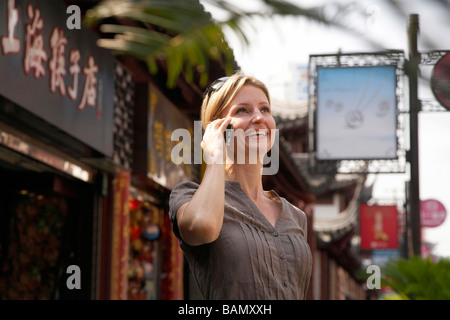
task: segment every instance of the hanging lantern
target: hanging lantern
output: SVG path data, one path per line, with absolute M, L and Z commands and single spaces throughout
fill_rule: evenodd
M 132 210 L 137 210 L 140 206 L 142 202 L 133 197 L 130 197 L 129 202 L 129 209 Z

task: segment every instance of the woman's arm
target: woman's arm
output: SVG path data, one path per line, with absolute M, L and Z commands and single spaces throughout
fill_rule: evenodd
M 225 195 L 225 148 L 223 136 L 226 126 L 232 121 L 229 118 L 216 120 L 207 126 L 202 142 L 202 146 L 207 164 L 203 177 L 202 182 L 190 201 L 182 205 L 177 212 L 177 218 L 178 228 L 183 239 L 188 245 L 195 246 L 205 244 L 215 241 L 218 237 L 222 228 L 224 211 Z

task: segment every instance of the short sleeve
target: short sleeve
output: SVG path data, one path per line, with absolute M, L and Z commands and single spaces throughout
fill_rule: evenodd
M 173 225 L 173 231 L 176 237 L 181 240 L 181 237 L 176 219 L 176 215 L 179 208 L 184 204 L 190 201 L 195 193 L 199 186 L 196 182 L 182 182 L 174 187 L 171 192 L 169 200 L 169 216 L 171 221 Z

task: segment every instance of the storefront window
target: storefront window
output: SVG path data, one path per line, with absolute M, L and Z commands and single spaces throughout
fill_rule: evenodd
M 45 195 L 21 189 L 14 197 L 9 212 L 8 226 L 4 226 L 7 236 L 2 238 L 2 245 L 5 246 L 1 252 L 5 255 L 1 257 L 0 296 L 1 300 L 42 300 L 53 299 L 57 288 L 60 271 L 61 253 L 63 246 L 63 237 L 68 211 L 68 206 L 64 197 L 53 195 Z
M 128 300 L 154 300 L 159 298 L 160 294 L 161 256 L 160 231 L 163 218 L 161 210 L 157 207 L 146 201 L 140 201 L 133 197 L 130 197 L 129 205 L 130 211 L 130 242 L 128 272 Z

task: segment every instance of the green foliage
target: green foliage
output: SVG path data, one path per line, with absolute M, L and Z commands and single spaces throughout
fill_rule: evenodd
M 167 87 L 175 87 L 177 78 L 183 74 L 187 82 L 192 82 L 198 74 L 200 87 L 206 87 L 208 80 L 209 62 L 213 60 L 223 63 L 227 74 L 231 74 L 234 70 L 235 61 L 233 52 L 226 41 L 223 33 L 224 29 L 231 30 L 244 45 L 248 45 L 248 38 L 242 27 L 242 20 L 249 21 L 256 17 L 272 19 L 274 15 L 281 16 L 301 16 L 325 24 L 334 24 L 333 19 L 325 20 L 321 7 L 304 9 L 282 0 L 261 0 L 261 9 L 257 11 L 247 11 L 222 0 L 205 0 L 201 1 L 227 13 L 227 18 L 222 21 L 215 21 L 198 0 L 104 0 L 87 12 L 84 21 L 88 26 L 100 25 L 101 32 L 114 35 L 97 41 L 99 46 L 111 50 L 114 54 L 129 56 L 140 59 L 146 62 L 150 72 L 154 74 L 161 68 L 159 62 L 165 62 L 168 76 Z M 121 23 L 111 24 L 102 23 L 109 18 L 114 18 Z
M 125 0 L 105 0 L 86 13 L 85 23 L 90 26 L 112 17 L 122 21 L 129 21 L 125 24 L 100 24 L 100 32 L 115 34 L 113 38 L 105 38 L 98 41 L 100 47 L 111 49 L 115 54 L 134 57 L 142 60 L 147 63 L 149 71 L 154 74 L 158 71 L 158 61 L 166 61 L 168 79 L 167 87 L 175 87 L 178 76 L 183 72 L 187 81 L 192 83 L 194 76 L 194 71 L 200 71 L 200 84 L 205 87 L 207 83 L 207 73 L 201 72 L 207 69 L 209 59 L 225 61 L 225 68 L 229 74 L 233 71 L 233 52 L 228 46 L 219 27 L 212 22 L 210 15 L 205 12 L 202 6 L 194 1 L 166 0 L 139 1 Z
M 434 263 L 430 257 L 424 259 L 414 256 L 409 259 L 399 259 L 391 260 L 382 268 L 383 276 L 381 283 L 398 293 L 400 298 L 413 300 L 450 300 L 450 259 L 441 259 Z

